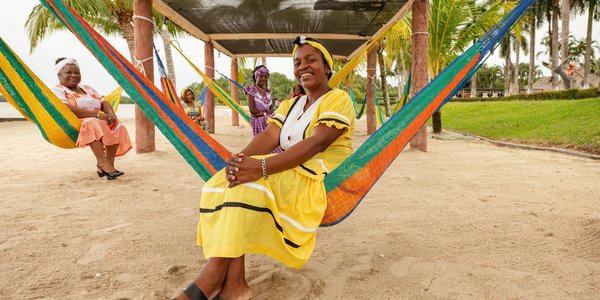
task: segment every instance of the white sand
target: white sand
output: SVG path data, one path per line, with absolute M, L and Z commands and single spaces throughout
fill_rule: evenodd
M 267 257 L 248 254 L 247 275 L 255 299 L 597 299 L 600 295 L 600 162 L 556 153 L 496 147 L 484 141 L 440 140 L 429 138 L 429 153 L 405 150 L 348 219 L 338 225 L 320 229 L 315 253 L 304 270 L 294 271 Z M 125 175 L 111 182 L 96 177 L 93 158 L 89 149 L 63 150 L 46 143 L 33 124 L 25 122 L 0 123 L 0 200 L 0 299 L 169 299 L 194 278 L 205 261 L 195 243 L 198 199 L 203 182 L 157 130 L 157 152 L 137 156 L 133 151 L 116 162 Z M 229 127 L 227 118 L 220 118 L 215 137 L 234 152 L 246 144 L 251 134 L 250 128 Z M 356 135 L 357 145 L 366 138 L 363 120 Z M 134 139 L 133 120 L 126 121 Z

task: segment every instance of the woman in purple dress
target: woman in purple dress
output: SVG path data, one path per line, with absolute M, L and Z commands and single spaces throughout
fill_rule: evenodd
M 272 116 L 274 111 L 273 102 L 271 98 L 271 91 L 268 87 L 269 70 L 263 65 L 258 65 L 253 72 L 253 80 L 254 84 L 243 89 L 243 93 L 247 96 L 249 110 L 251 114 L 251 122 L 253 130 L 254 137 L 267 128 L 267 119 Z

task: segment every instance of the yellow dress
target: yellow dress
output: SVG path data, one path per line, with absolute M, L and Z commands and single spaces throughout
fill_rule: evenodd
M 323 124 L 345 130 L 343 134 L 326 149 L 298 167 L 274 174 L 269 175 L 267 179 L 261 178 L 257 181 L 228 188 L 224 170 L 219 171 L 203 186 L 200 204 L 200 216 L 197 239 L 198 245 L 203 246 L 204 257 L 238 257 L 247 253 L 258 253 L 270 256 L 292 268 L 298 269 L 304 266 L 313 252 L 316 240 L 316 234 L 327 204 L 325 187 L 323 181 L 326 175 L 352 153 L 352 140 L 354 129 L 355 115 L 350 98 L 347 93 L 338 89 L 334 89 L 323 96 L 314 113 L 308 127 L 304 132 L 304 138 L 309 137 L 316 125 Z M 292 108 L 299 100 L 283 101 L 273 117 L 267 121 L 282 127 Z M 277 154 L 256 157 L 266 157 Z

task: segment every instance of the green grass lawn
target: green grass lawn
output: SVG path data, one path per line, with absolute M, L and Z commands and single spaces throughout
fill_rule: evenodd
M 573 148 L 590 152 L 600 154 L 600 98 L 579 100 L 524 101 L 477 102 L 473 103 L 457 102 L 449 102 L 441 109 L 443 128 L 477 135 L 493 139 Z

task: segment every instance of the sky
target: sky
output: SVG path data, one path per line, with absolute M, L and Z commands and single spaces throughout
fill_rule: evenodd
M 106 94 L 116 88 L 117 84 L 108 73 L 83 45 L 69 31 L 60 31 L 52 33 L 45 39 L 40 42 L 38 46 L 32 53 L 29 49 L 29 39 L 25 26 L 26 20 L 33 7 L 40 1 L 32 0 L 0 0 L 4 7 L 3 16 L 0 20 L 0 36 L 43 82 L 49 85 L 57 84 L 57 76 L 53 66 L 56 58 L 61 57 L 73 57 L 78 60 L 82 73 L 82 82 L 91 85 L 102 94 Z M 173 55 L 176 73 L 177 89 L 180 90 L 194 82 L 198 82 L 202 79 L 185 60 L 177 52 L 173 51 Z M 182 50 L 200 69 L 204 70 L 204 43 L 192 37 L 178 39 Z M 280 72 L 289 78 L 293 78 L 291 58 L 267 58 L 267 65 L 271 72 Z M 586 24 L 586 16 L 571 17 L 571 33 L 577 38 L 585 38 Z M 229 76 L 230 70 L 230 58 L 215 50 L 215 64 L 218 71 Z M 124 40 L 120 37 L 108 35 L 107 40 L 126 57 L 130 57 Z M 600 22 L 594 22 L 593 38 L 600 42 Z M 503 65 L 503 61 L 494 54 L 488 60 L 488 64 Z M 155 37 L 155 43 L 162 57 L 163 41 Z M 539 41 L 544 34 L 544 29 L 540 29 L 536 34 Z M 521 62 L 527 62 L 527 54 L 521 54 Z M 155 78 L 158 78 L 158 71 L 155 70 Z M 547 62 L 548 58 L 540 57 Z

